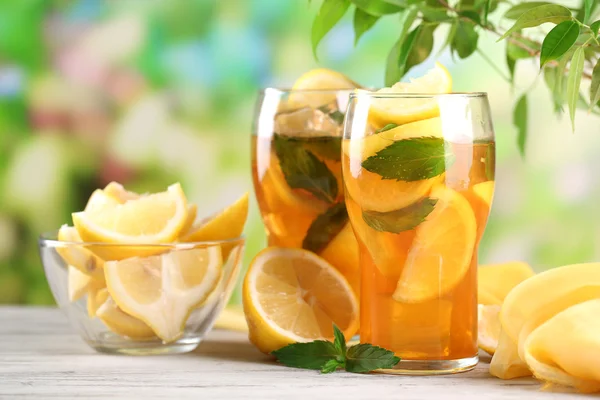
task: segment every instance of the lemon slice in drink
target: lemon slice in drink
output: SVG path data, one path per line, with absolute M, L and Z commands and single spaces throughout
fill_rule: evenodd
M 432 190 L 430 197 L 437 200 L 434 210 L 416 228 L 416 234 L 393 296 L 396 301 L 410 303 L 422 302 L 440 297 L 452 290 L 463 278 L 470 267 L 476 240 L 476 225 L 474 213 L 466 199 L 457 192 L 440 184 Z
M 444 174 L 430 179 L 411 181 L 401 181 L 393 179 L 384 179 L 381 175 L 367 170 L 362 165 L 365 160 L 376 155 L 379 151 L 391 145 L 400 140 L 422 137 L 442 137 L 441 118 L 432 118 L 421 121 L 411 123 L 368 136 L 361 140 L 344 140 L 343 145 L 344 157 L 348 157 L 343 163 L 343 171 L 345 176 L 352 177 L 345 180 L 346 189 L 352 198 L 365 210 L 381 212 L 387 212 L 401 209 L 414 203 L 428 194 L 434 184 L 442 182 Z
M 372 100 L 369 114 L 370 119 L 375 126 L 382 127 L 388 124 L 393 123 L 398 125 L 439 116 L 439 110 L 437 99 L 424 97 L 403 98 L 399 97 L 394 99 L 386 98 L 375 98 Z M 452 89 L 452 79 L 450 74 L 442 64 L 436 63 L 434 68 L 427 72 L 424 76 L 413 79 L 409 82 L 399 82 L 388 88 L 383 88 L 376 92 L 383 96 L 396 93 L 405 94 L 437 94 L 450 93 Z
M 119 244 L 129 244 L 144 243 L 148 244 L 163 243 L 169 243 L 176 240 L 188 217 L 188 206 L 186 198 L 179 183 L 169 187 L 167 191 L 142 197 L 119 204 L 107 206 L 97 210 L 91 210 L 72 214 L 73 222 L 82 239 L 86 241 Z M 113 246 L 97 246 L 93 248 L 94 253 L 106 260 L 115 260 L 155 253 L 156 249 L 151 247 Z
M 329 69 L 321 68 L 317 68 L 309 71 L 300 76 L 293 85 L 292 90 L 299 92 L 294 92 L 289 96 L 288 105 L 289 108 L 297 108 L 309 106 L 315 108 L 331 103 L 337 100 L 337 94 L 317 91 L 322 90 L 348 90 L 361 87 L 341 73 Z M 305 91 L 304 93 L 298 91 Z
M 300 249 L 270 247 L 264 250 L 253 259 L 245 278 L 243 288 L 243 300 L 244 310 L 248 323 L 250 341 L 262 352 L 269 353 L 291 343 L 311 341 L 317 339 L 333 339 L 333 322 L 343 331 L 346 338 L 350 338 L 358 329 L 358 303 L 351 287 L 341 273 L 320 257 L 308 251 Z
M 108 290 L 117 305 L 128 314 L 143 321 L 163 340 L 167 342 L 174 341 L 182 335 L 184 326 L 191 310 L 204 301 L 217 287 L 222 275 L 222 263 L 220 247 L 214 247 L 185 250 L 177 250 L 155 256 L 145 257 L 134 257 L 119 261 L 105 262 L 105 273 Z

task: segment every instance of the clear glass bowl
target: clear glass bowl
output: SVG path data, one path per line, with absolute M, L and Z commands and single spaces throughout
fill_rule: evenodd
M 39 237 L 39 251 L 49 285 L 57 304 L 86 343 L 99 352 L 138 355 L 183 353 L 194 350 L 212 327 L 217 317 L 229 300 L 239 273 L 245 241 L 243 237 L 221 241 L 148 245 L 142 244 L 115 244 L 59 241 L 56 232 Z M 139 250 L 144 256 L 129 258 L 124 261 L 106 261 L 100 258 L 96 254 L 124 254 Z M 157 321 L 168 321 L 158 325 L 167 327 L 167 341 L 154 334 L 156 328 L 153 324 Z M 115 282 L 115 276 L 119 276 L 118 282 L 128 282 L 123 286 L 113 284 L 107 289 L 106 282 Z M 135 317 L 148 303 L 152 304 L 152 312 L 142 312 Z M 133 288 L 133 295 L 128 297 L 121 293 L 130 293 L 122 287 Z M 127 314 L 120 306 L 129 305 L 134 304 Z M 107 270 L 112 271 L 111 280 L 106 279 Z M 117 293 L 121 301 L 115 301 L 112 293 Z M 149 320 L 145 315 L 153 315 Z M 181 321 L 173 325 L 172 321 Z

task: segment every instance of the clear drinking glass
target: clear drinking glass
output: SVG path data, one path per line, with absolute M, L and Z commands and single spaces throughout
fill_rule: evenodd
M 357 293 L 359 288 L 358 247 L 348 220 L 342 183 L 341 148 L 344 115 L 351 90 L 282 90 L 270 88 L 261 92 L 257 106 L 257 111 L 252 133 L 252 173 L 255 191 L 270 246 L 303 248 L 322 256 L 342 273 Z
M 342 162 L 346 206 L 359 245 L 361 274 L 360 329 L 361 341 L 393 350 L 402 359 L 395 368 L 383 372 L 411 374 L 433 374 L 458 372 L 472 369 L 478 361 L 477 334 L 477 259 L 478 245 L 487 221 L 494 189 L 495 145 L 493 127 L 486 93 L 418 94 L 362 93 L 351 94 L 345 125 Z

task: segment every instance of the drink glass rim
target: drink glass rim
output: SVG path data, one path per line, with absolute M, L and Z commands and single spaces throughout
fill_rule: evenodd
M 381 98 L 383 99 L 387 98 L 391 99 L 395 98 L 416 99 L 439 98 L 448 97 L 471 98 L 487 98 L 487 92 L 461 92 L 439 93 L 390 93 L 374 92 L 363 90 L 350 93 L 350 99 L 363 98 L 365 97 L 377 99 Z
M 261 89 L 260 92 L 262 94 L 271 94 L 269 93 L 278 94 L 303 93 L 312 93 L 316 94 L 323 93 L 346 93 L 351 94 L 358 89 L 341 88 L 337 89 L 303 89 L 283 88 L 267 87 Z

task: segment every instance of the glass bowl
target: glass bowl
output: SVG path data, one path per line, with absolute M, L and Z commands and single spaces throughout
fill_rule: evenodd
M 220 241 L 165 244 L 117 244 L 59 241 L 55 232 L 40 236 L 39 249 L 47 280 L 57 304 L 86 343 L 99 352 L 139 355 L 184 353 L 194 350 L 212 327 L 217 317 L 229 300 L 239 273 L 245 241 L 243 237 Z M 140 254 L 135 257 L 123 258 L 132 254 Z

